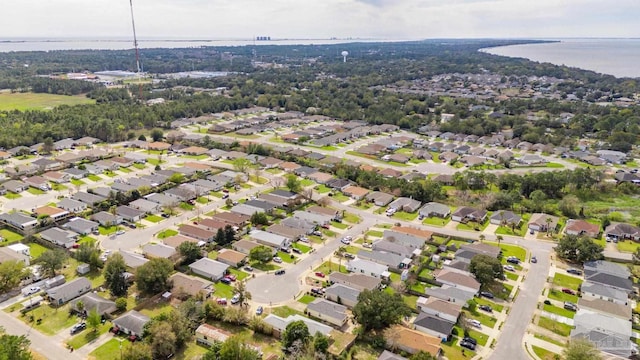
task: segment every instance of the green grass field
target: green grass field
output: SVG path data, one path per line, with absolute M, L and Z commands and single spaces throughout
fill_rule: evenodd
M 549 299 L 565 302 L 566 301 L 577 303 L 579 298 L 577 297 L 579 296 L 567 294 L 559 290 L 551 289 L 548 294 Z
M 543 310 L 548 312 L 554 314 L 568 318 L 574 318 L 575 314 L 575 312 L 565 309 L 562 307 L 560 307 L 552 305 L 544 305 Z
M 559 335 L 564 336 L 569 336 L 572 328 L 571 326 L 555 321 L 545 317 L 540 317 L 538 324 L 541 327 L 549 330 Z
M 178 234 L 178 231 L 170 229 L 167 229 L 157 234 L 157 237 L 160 239 L 164 239 Z
M 540 359 L 545 360 L 552 360 L 556 358 L 557 354 L 543 348 L 532 345 L 533 350 L 534 352 Z
M 25 93 L 14 93 L 0 92 L 0 111 L 7 110 L 18 110 L 22 111 L 27 110 L 48 110 L 61 105 L 75 105 L 96 103 L 95 101 L 82 96 L 71 96 L 47 94 Z
M 564 288 L 569 288 L 575 290 L 577 290 L 581 284 L 582 283 L 582 279 L 563 274 L 557 273 L 554 275 L 553 282 L 554 284 Z

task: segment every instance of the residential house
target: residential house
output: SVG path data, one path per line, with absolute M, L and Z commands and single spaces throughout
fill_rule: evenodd
M 217 281 L 223 277 L 226 273 L 229 267 L 229 265 L 223 263 L 218 261 L 207 258 L 202 258 L 188 266 L 192 272 L 196 274 L 204 277 L 213 281 Z
M 108 227 L 120 224 L 123 220 L 122 217 L 103 211 L 91 215 L 90 220 L 98 222 L 101 226 L 105 227 Z
M 325 299 L 344 305 L 349 308 L 353 308 L 357 303 L 359 294 L 362 291 L 345 285 L 339 284 L 334 284 L 325 289 Z
M 382 280 L 379 278 L 365 274 L 355 273 L 346 274 L 338 272 L 332 272 L 329 276 L 329 282 L 333 284 L 340 284 L 361 291 L 366 290 L 364 289 L 371 290 L 376 289 L 380 287 Z
M 25 266 L 30 266 L 30 256 L 21 252 L 17 252 L 8 247 L 0 247 L 0 263 L 3 263 L 7 261 L 14 261 L 23 262 Z
M 246 255 L 249 255 L 250 251 L 254 248 L 260 246 L 257 242 L 245 240 L 240 240 L 233 243 L 232 242 L 232 246 L 233 250 L 237 251 Z
M 63 172 L 55 171 L 51 171 L 43 174 L 43 177 L 47 180 L 56 183 L 60 184 L 67 183 L 71 180 L 71 175 Z
M 324 299 L 316 299 L 307 305 L 306 313 L 311 316 L 333 325 L 341 329 L 347 322 L 348 318 L 347 311 L 347 307 Z
M 582 283 L 580 290 L 582 298 L 588 300 L 602 300 L 618 304 L 625 305 L 629 304 L 629 294 L 625 291 L 621 289 L 587 281 Z
M 10 177 L 15 178 L 22 176 L 34 174 L 41 170 L 35 165 L 31 164 L 20 164 L 12 167 L 10 166 L 4 168 L 5 173 Z
M 416 318 L 413 324 L 415 330 L 434 336 L 440 339 L 448 339 L 450 336 L 454 326 L 455 326 L 455 322 L 452 322 L 442 318 L 422 312 L 421 311 Z
M 144 256 L 149 259 L 154 258 L 161 258 L 168 259 L 175 262 L 179 258 L 179 254 L 175 248 L 162 244 L 153 243 L 149 243 L 142 246 L 142 251 Z
M 342 217 L 342 212 L 338 210 L 331 208 L 314 205 L 306 209 L 307 210 L 305 211 L 313 214 L 327 216 L 331 218 L 332 219 L 338 219 Z
M 247 258 L 247 255 L 243 253 L 229 249 L 221 249 L 218 253 L 216 260 L 222 263 L 226 264 L 235 268 L 237 268 L 244 264 Z
M 92 287 L 91 283 L 88 279 L 83 277 L 79 277 L 71 281 L 59 286 L 50 289 L 46 291 L 47 296 L 51 304 L 55 306 L 59 306 L 84 294 L 90 291 Z
M 74 245 L 78 238 L 78 234 L 55 227 L 54 228 L 50 228 L 40 233 L 40 237 L 44 240 L 48 241 L 59 246 L 62 246 L 66 248 L 70 248 Z
M 181 235 L 177 235 L 171 236 L 162 240 L 162 243 L 168 246 L 170 246 L 176 249 L 183 243 L 186 242 L 191 242 L 195 244 L 203 243 L 200 240 L 186 236 Z
M 233 334 L 221 329 L 212 326 L 208 324 L 201 324 L 196 330 L 195 334 L 196 340 L 195 342 L 208 348 L 217 343 L 221 343 L 225 342 L 228 338 L 232 336 Z
M 144 331 L 145 325 L 151 321 L 149 317 L 135 310 L 130 310 L 121 316 L 113 320 L 112 319 L 112 324 L 116 327 L 122 332 L 128 335 L 133 335 L 141 338 Z
M 325 184 L 329 181 L 333 179 L 333 175 L 319 171 L 309 175 L 308 178 L 319 184 Z
M 199 226 L 187 224 L 180 224 L 179 227 L 179 232 L 181 235 L 197 239 L 198 240 L 206 242 L 213 242 L 215 239 L 217 231 L 211 231 L 206 229 Z
M 601 351 L 625 358 L 630 357 L 635 347 L 630 340 L 632 333 L 631 322 L 627 319 L 623 319 L 586 310 L 580 309 L 574 318 L 575 327 L 571 332 L 571 339 L 575 339 L 580 338 L 589 340 Z
M 378 191 L 374 191 L 366 195 L 366 200 L 373 203 L 377 206 L 381 207 L 386 206 L 393 201 L 394 197 L 393 195 L 386 193 Z
M 316 229 L 317 225 L 314 223 L 305 219 L 293 217 L 289 217 L 282 220 L 279 224 L 274 225 L 282 225 L 280 226 L 296 229 L 302 231 L 302 235 L 307 234 L 311 234 Z M 288 231 L 280 227 L 276 227 L 277 231 L 279 229 L 282 236 L 288 236 L 281 233 L 286 232 Z M 290 238 L 294 239 L 298 239 L 300 235 Z M 293 233 L 290 230 L 289 233 Z
M 579 298 L 578 305 L 579 309 L 583 309 L 602 314 L 602 315 L 611 316 L 617 317 L 626 320 L 630 320 L 632 317 L 632 310 L 630 306 L 619 304 L 605 300 L 601 299 L 593 299 Z
M 10 180 L 2 184 L 2 187 L 8 191 L 13 193 L 18 194 L 28 189 L 29 185 L 21 181 L 17 180 Z
M 394 325 L 385 331 L 384 339 L 386 340 L 387 346 L 411 354 L 415 354 L 419 352 L 424 352 L 430 354 L 436 359 L 440 359 L 442 353 L 441 346 L 442 339 L 429 335 L 422 332 L 406 328 L 400 325 Z M 385 350 L 378 358 L 378 360 L 397 360 L 404 359 L 403 357 L 399 357 Z
M 447 269 L 441 269 L 434 272 L 434 276 L 439 283 L 458 288 L 469 292 L 478 293 L 480 289 L 480 283 L 471 275 Z
M 51 189 L 51 185 L 50 185 L 48 180 L 41 176 L 32 176 L 30 177 L 25 179 L 24 182 L 28 185 L 36 189 L 43 191 L 50 191 Z
M 374 277 L 379 278 L 387 278 L 391 275 L 388 270 L 388 266 L 376 263 L 372 261 L 357 258 L 347 262 L 346 269 L 351 272 L 363 274 Z
M 531 230 L 543 232 L 556 230 L 559 221 L 558 217 L 542 213 L 533 213 L 528 224 L 528 228 Z
M 283 224 L 273 224 L 266 229 L 267 232 L 279 235 L 288 238 L 296 240 L 307 234 L 307 231 L 300 228 L 293 227 L 287 226 Z M 315 224 L 314 227 L 315 229 Z
M 630 293 L 633 291 L 633 284 L 630 279 L 631 275 L 628 269 L 620 265 L 607 261 L 600 260 L 598 261 L 584 262 L 585 280 L 594 283 L 616 288 Z
M 587 222 L 583 220 L 569 219 L 566 224 L 565 231 L 566 234 L 571 235 L 580 236 L 584 235 L 593 238 L 598 238 L 600 233 L 600 227 L 598 224 L 594 224 Z
M 269 314 L 262 320 L 273 328 L 275 337 L 280 337 L 282 333 L 286 330 L 287 325 L 291 323 L 296 321 L 300 321 L 304 322 L 308 329 L 310 334 L 313 333 L 319 332 L 327 337 L 333 330 L 333 328 L 303 316 L 297 314 L 295 315 L 289 315 L 288 317 L 284 318 L 278 316 L 273 314 Z
M 422 249 L 425 243 L 428 239 L 423 236 L 406 233 L 401 231 L 393 230 L 384 230 L 383 235 L 383 240 L 399 244 L 412 249 Z
M 412 258 L 415 252 L 420 250 L 411 249 L 411 248 L 398 243 L 392 242 L 385 240 L 379 240 L 374 242 L 372 246 L 372 251 L 379 251 L 391 253 L 400 256 L 404 258 Z
M 399 270 L 409 268 L 411 264 L 411 258 L 407 258 L 403 256 L 388 252 L 384 251 L 376 251 L 360 250 L 357 254 L 358 260 L 365 260 L 377 263 L 378 264 L 386 266 L 388 268 Z
M 548 162 L 546 159 L 536 154 L 526 154 L 516 160 L 521 164 L 526 165 L 533 165 L 544 164 Z
M 519 227 L 522 220 L 522 217 L 518 215 L 511 211 L 505 210 L 500 210 L 494 212 L 490 218 L 490 223 L 495 225 L 506 226 L 510 226 Z
M 161 205 L 157 203 L 141 198 L 130 202 L 128 206 L 139 211 L 141 211 L 147 214 L 152 214 L 160 212 L 162 209 Z
M 71 199 L 82 202 L 86 204 L 91 207 L 92 207 L 101 202 L 105 200 L 105 198 L 97 195 L 85 192 L 75 192 L 71 197 Z
M 85 211 L 87 208 L 87 204 L 79 201 L 67 198 L 64 198 L 57 203 L 57 207 L 69 212 L 70 213 L 79 213 Z
M 31 165 L 35 166 L 38 170 L 44 172 L 59 169 L 65 166 L 65 164 L 59 161 L 51 159 L 45 158 L 40 158 L 30 163 L 32 164 Z
M 330 223 L 335 217 L 330 217 L 332 216 L 306 211 L 296 211 L 292 214 L 293 218 L 299 219 L 322 226 Z
M 136 269 L 141 266 L 150 261 L 140 254 L 134 252 L 121 250 L 119 252 L 122 256 L 126 266 L 132 269 Z
M 12 213 L 4 213 L 0 214 L 0 222 L 8 226 L 16 229 L 24 233 L 29 233 L 37 227 L 38 223 L 37 219 L 31 217 L 18 212 Z
M 477 292 L 467 290 L 453 286 L 447 285 L 443 285 L 440 287 L 433 287 L 425 289 L 425 294 L 431 298 L 436 298 L 466 307 L 469 300 L 473 299 Z
M 420 207 L 422 202 L 409 198 L 403 197 L 399 197 L 388 205 L 388 209 L 394 209 L 397 211 L 402 211 L 410 213 L 417 212 Z
M 435 202 L 429 202 L 424 205 L 419 211 L 419 215 L 426 217 L 435 217 L 446 218 L 450 215 L 451 211 L 448 205 Z
M 69 220 L 63 227 L 81 235 L 87 235 L 92 233 L 98 231 L 100 225 L 96 222 L 84 219 L 85 218 L 74 217 Z
M 268 246 L 277 249 L 288 248 L 291 243 L 294 240 L 280 235 L 270 233 L 265 231 L 258 230 L 254 230 L 249 233 L 250 238 L 260 244 Z
M 423 312 L 430 315 L 452 322 L 457 322 L 463 307 L 461 304 L 457 304 L 434 297 L 424 298 L 426 297 L 419 297 L 417 303 L 417 308 Z
M 451 220 L 458 222 L 463 222 L 472 221 L 478 223 L 483 223 L 486 219 L 487 211 L 483 209 L 477 209 L 469 207 L 465 207 L 463 206 L 454 211 L 451 216 Z
M 169 279 L 172 286 L 171 293 L 179 299 L 183 299 L 189 297 L 196 297 L 201 295 L 206 299 L 210 297 L 215 291 L 214 284 L 198 277 L 189 276 L 178 272 L 172 275 Z
M 346 195 L 356 200 L 360 200 L 366 196 L 370 191 L 368 189 L 353 185 L 351 185 L 341 191 Z
M 145 214 L 145 212 L 126 205 L 122 205 L 117 207 L 116 212 L 117 216 L 121 217 L 123 220 L 134 223 L 140 221 Z
M 404 357 L 393 353 L 387 350 L 385 350 L 378 356 L 377 360 L 406 360 L 408 359 Z M 397 348 L 399 346 L 393 342 L 389 343 L 388 341 L 388 346 Z
M 110 315 L 116 311 L 115 302 L 104 298 L 96 293 L 89 292 L 75 299 L 70 301 L 70 308 L 82 313 L 86 314 L 94 311 L 101 315 Z M 82 308 L 80 309 L 77 305 L 82 302 Z
M 630 239 L 636 241 L 640 240 L 640 228 L 633 225 L 622 223 L 612 223 L 605 229 L 604 234 L 606 238 L 614 240 L 621 240 Z

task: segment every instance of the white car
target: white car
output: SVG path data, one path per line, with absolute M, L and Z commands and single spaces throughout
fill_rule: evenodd
M 471 325 L 477 328 L 481 329 L 482 327 L 480 321 L 473 319 L 469 319 L 468 322 Z
M 240 300 L 240 296 L 237 294 L 235 294 L 231 299 L 231 304 L 235 304 L 239 302 Z
M 276 257 L 273 258 L 273 261 L 276 263 L 281 263 L 284 261 L 281 258 L 276 256 Z
M 34 287 L 31 287 L 25 291 L 24 295 L 27 296 L 37 293 L 41 291 L 40 287 L 36 287 L 38 286 Z
M 116 235 L 121 235 L 125 234 L 125 231 L 123 230 L 118 230 L 116 233 Z
M 503 268 L 508 271 L 514 272 L 515 270 L 515 268 L 513 266 L 509 265 L 504 265 Z
M 342 238 L 341 241 L 342 243 L 348 245 L 350 244 L 350 240 L 346 239 L 347 238 Z

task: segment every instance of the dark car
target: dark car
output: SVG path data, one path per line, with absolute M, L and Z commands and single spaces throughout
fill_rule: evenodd
M 463 338 L 463 342 L 464 341 L 471 343 L 475 345 L 477 345 L 477 343 L 476 339 L 475 339 L 471 337 L 467 336 Z
M 577 305 L 571 302 L 565 302 L 563 308 L 564 306 L 564 309 L 572 311 L 576 311 L 578 310 Z
M 224 277 L 220 279 L 220 283 L 221 282 L 228 285 L 231 284 L 232 281 L 228 278 Z
M 494 297 L 494 295 L 490 292 L 484 291 L 480 293 L 481 296 L 486 298 L 493 299 Z
M 355 255 L 354 255 L 350 253 L 344 253 L 343 257 L 344 256 L 346 258 L 351 259 L 355 259 Z
M 295 253 L 300 254 L 302 254 L 302 251 L 300 249 L 296 248 L 295 248 L 290 249 Z
M 544 304 L 547 305 L 552 305 L 550 301 L 551 300 L 544 300 Z
M 169 218 L 171 216 L 169 214 L 163 213 L 162 212 L 161 217 L 165 218 Z
M 466 348 L 470 350 L 475 351 L 476 347 L 476 345 L 470 342 L 463 340 L 460 342 L 460 346 Z
M 508 257 L 506 261 L 509 263 L 514 264 L 519 264 L 520 262 L 520 260 L 518 258 L 514 257 Z
M 492 313 L 492 311 L 493 311 L 491 306 L 487 305 L 481 305 L 480 304 L 479 309 L 484 311 L 487 312 Z
M 285 270 L 284 269 L 280 269 L 280 270 L 275 271 L 275 275 L 283 275 L 285 274 Z
M 572 290 L 567 288 L 564 288 L 563 287 L 562 292 L 567 294 L 574 295 L 576 294 L 575 291 Z
M 77 333 L 85 329 L 86 329 L 86 323 L 82 322 L 82 323 L 77 324 L 72 327 L 70 331 L 70 332 L 72 335 Z
M 533 263 L 537 263 L 537 260 L 536 256 L 534 256 L 531 258 L 531 262 Z
M 577 275 L 582 275 L 582 271 L 577 269 L 571 268 L 570 268 L 566 270 L 568 272 L 566 273 Z

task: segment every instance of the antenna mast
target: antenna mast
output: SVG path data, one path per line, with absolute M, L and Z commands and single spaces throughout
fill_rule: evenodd
M 136 32 L 135 22 L 133 9 L 132 0 L 128 0 L 130 1 L 130 7 L 132 24 L 133 32 L 134 44 L 136 60 L 137 71 L 139 84 L 139 99 L 142 100 L 142 94 L 141 71 L 139 51 L 139 50 Z

